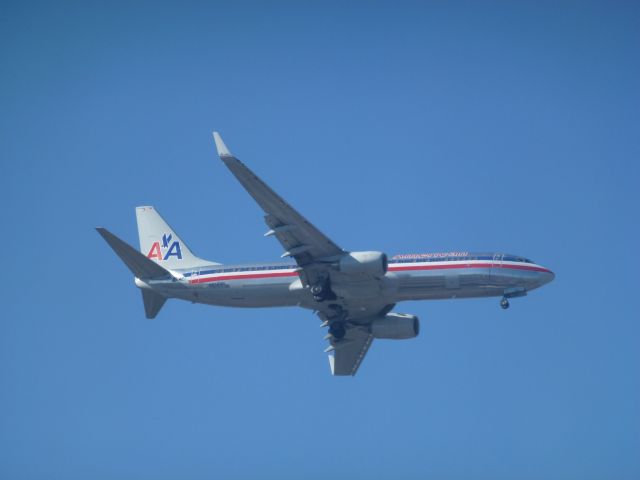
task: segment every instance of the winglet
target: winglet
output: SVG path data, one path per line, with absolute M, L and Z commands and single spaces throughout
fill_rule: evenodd
M 214 131 L 213 133 L 213 137 L 215 142 L 218 154 L 221 157 L 227 156 L 228 157 L 232 156 L 231 152 L 228 149 L 222 139 L 219 133 Z
M 335 375 L 335 359 L 334 355 L 328 355 L 328 358 L 332 375 Z

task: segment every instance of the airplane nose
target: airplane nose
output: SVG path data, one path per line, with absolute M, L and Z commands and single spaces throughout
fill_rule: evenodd
M 549 283 L 555 279 L 555 275 L 552 271 L 547 269 L 546 271 L 542 272 L 541 273 L 541 285 L 543 285 Z

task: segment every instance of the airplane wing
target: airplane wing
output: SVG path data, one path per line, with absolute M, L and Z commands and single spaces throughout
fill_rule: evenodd
M 231 154 L 218 133 L 214 131 L 213 135 L 219 157 L 266 214 L 265 219 L 269 230 L 264 236 L 275 236 L 284 248 L 283 257 L 293 257 L 299 266 L 299 276 L 304 286 L 314 285 L 327 278 L 330 263 L 334 262 L 346 252 L 320 231 L 275 192 L 243 163 Z M 355 375 L 373 340 L 372 336 L 367 326 L 349 324 L 343 338 L 337 339 L 330 334 L 325 338 L 331 343 L 326 352 L 334 352 L 328 356 L 333 375 Z M 342 302 L 336 300 L 333 305 L 319 304 L 317 313 L 323 321 L 323 326 L 328 326 L 336 314 L 332 307 Z M 379 310 L 383 308 L 384 304 L 377 306 L 374 301 L 371 307 Z M 359 312 L 364 315 L 362 307 Z
M 344 338 L 337 342 L 331 342 L 331 346 L 328 350 L 333 350 L 334 354 L 329 356 L 329 362 L 333 376 L 342 376 L 355 375 L 373 341 L 373 335 L 367 331 L 365 327 L 356 327 L 348 330 Z
M 217 131 L 213 135 L 219 157 L 266 214 L 265 221 L 270 230 L 264 236 L 275 236 L 282 245 L 285 250 L 281 257 L 293 257 L 301 268 L 301 279 L 305 285 L 311 285 L 324 268 L 318 264 L 345 253 L 342 249 L 320 231 L 275 192 L 243 163 L 230 153 Z

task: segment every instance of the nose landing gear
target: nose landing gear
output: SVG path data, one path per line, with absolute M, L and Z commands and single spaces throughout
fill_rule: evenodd
M 512 298 L 522 297 L 527 295 L 527 290 L 523 287 L 514 287 L 512 288 L 508 288 L 504 290 L 502 298 L 500 302 L 501 309 L 508 309 L 510 305 L 509 303 L 509 299 Z

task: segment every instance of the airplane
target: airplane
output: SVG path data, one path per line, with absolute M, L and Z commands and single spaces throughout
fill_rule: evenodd
M 389 257 L 382 251 L 346 251 L 320 231 L 231 153 L 218 133 L 214 131 L 213 136 L 219 158 L 264 211 L 268 230 L 263 236 L 276 238 L 285 250 L 281 257 L 293 260 L 255 264 L 224 265 L 198 258 L 152 206 L 136 207 L 140 251 L 134 248 L 104 228 L 96 229 L 134 275 L 135 285 L 141 289 L 146 318 L 154 319 L 168 298 L 174 298 L 202 304 L 237 307 L 272 307 L 297 306 L 315 311 L 328 331 L 325 337 L 331 373 L 336 376 L 355 375 L 374 339 L 411 339 L 419 334 L 420 325 L 417 315 L 392 312 L 397 303 L 410 300 L 455 299 L 501 296 L 500 306 L 507 310 L 510 298 L 521 297 L 555 279 L 554 272 L 524 257 L 499 252 L 475 253 L 463 251 L 405 254 Z

